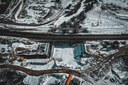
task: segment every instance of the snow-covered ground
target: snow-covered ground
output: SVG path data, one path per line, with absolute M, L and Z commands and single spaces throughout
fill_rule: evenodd
M 0 44 L 0 53 L 2 54 L 7 53 L 11 50 L 13 49 L 9 48 L 11 47 L 6 44 Z
M 56 63 L 58 66 L 69 67 L 73 69 L 80 67 L 77 63 L 75 59 L 74 58 L 74 53 L 73 52 L 74 48 L 69 46 L 64 45 L 66 46 L 64 46 L 63 44 L 62 46 L 56 47 L 54 47 L 54 50 L 53 57 L 56 61 Z
M 112 3 L 122 7 L 126 7 L 127 9 L 128 5 L 128 0 L 101 0 L 102 1 L 104 2 L 102 3 Z M 100 0 L 99 0 L 99 1 L 100 1 Z
M 51 69 L 64 68 L 62 69 L 68 68 L 77 70 L 81 72 L 87 71 L 88 73 L 88 70 L 84 70 L 89 68 L 92 66 L 91 64 L 97 65 L 96 64 L 101 61 L 96 61 L 92 59 L 96 56 L 98 56 L 95 60 L 102 58 L 103 56 L 106 58 L 107 59 L 106 55 L 107 56 L 114 54 L 119 51 L 116 49 L 111 49 L 111 46 L 114 41 L 105 40 L 103 41 L 87 41 L 84 43 L 85 49 L 85 55 L 80 60 L 81 65 L 76 61 L 79 61 L 75 58 L 74 51 L 75 46 L 79 45 L 78 43 L 76 44 L 67 44 L 65 43 L 55 44 L 53 49 L 53 53 L 50 59 L 24 59 L 24 61 L 20 62 L 18 57 L 13 63 L 13 65 L 23 66 L 23 67 L 34 70 L 44 70 Z M 80 81 L 81 85 L 86 85 L 84 84 L 93 85 L 103 85 L 101 84 L 108 85 L 123 85 L 124 82 L 122 82 L 125 78 L 126 80 L 127 71 L 123 71 L 123 68 L 125 68 L 125 63 L 127 62 L 122 59 L 124 58 L 117 58 L 109 67 L 110 68 L 105 71 L 103 69 L 104 74 L 106 74 L 102 77 L 97 75 L 99 75 L 100 74 L 96 74 L 95 77 L 91 77 L 90 75 L 85 73 L 86 74 L 85 78 L 81 79 L 82 78 L 77 78 L 79 80 L 76 82 Z M 51 75 L 53 74 L 49 74 L 47 75 L 42 75 L 37 77 L 28 75 L 24 78 L 23 82 L 26 84 L 33 85 L 48 85 L 52 84 L 59 83 L 62 85 L 64 85 L 66 80 L 68 76 L 67 74 L 57 74 Z M 14 39 L 15 39 L 15 42 L 12 46 L 15 48 L 19 46 L 24 47 L 24 45 L 23 43 L 19 42 L 20 41 L 23 41 L 23 39 L 11 38 Z M 128 41 L 125 41 L 121 40 L 123 41 L 118 41 L 119 43 L 119 48 L 128 44 Z M 9 44 L 3 45 L 1 43 L 1 47 L 9 49 L 6 46 Z M 103 46 L 105 46 L 104 42 L 109 43 L 105 45 L 108 47 L 104 48 Z M 32 63 L 40 63 L 38 64 L 30 64 Z M 76 76 L 73 76 L 73 81 L 75 77 L 76 78 Z M 26 42 L 24 38 L 24 42 L 24 43 Z M 108 51 L 106 48 L 109 48 Z M 18 39 L 19 41 L 17 42 L 16 42 Z M 100 56 L 98 55 L 104 55 L 102 56 Z M 101 66 L 105 66 L 104 64 Z M 36 45 L 35 43 L 34 48 Z M 42 65 L 39 64 L 41 63 Z M 6 38 L 5 36 L 4 38 Z M 120 84 L 121 83 L 123 84 Z
M 128 0 L 98 0 L 94 3 L 95 0 L 80 0 L 82 1 L 80 6 L 78 10 L 72 14 L 71 13 L 68 17 L 65 11 L 69 10 L 66 8 L 71 5 L 71 6 L 78 3 L 80 1 L 76 0 L 61 0 L 61 3 L 57 4 L 51 0 L 28 0 L 24 3 L 23 4 L 23 0 L 17 0 L 14 7 L 11 9 L 8 8 L 9 13 L 5 15 L 4 19 L 10 20 L 14 22 L 14 24 L 8 23 L 0 23 L 0 28 L 7 29 L 15 30 L 16 29 L 27 29 L 29 30 L 25 32 L 30 32 L 29 28 L 30 29 L 32 29 L 31 32 L 43 32 L 47 33 L 51 28 L 58 27 L 61 29 L 62 24 L 66 22 L 65 26 L 70 28 L 70 25 L 74 25 L 75 21 L 76 22 L 80 27 L 85 28 L 88 30 L 88 34 L 127 34 L 128 32 Z M 53 51 L 53 53 L 50 59 L 24 59 L 24 61 L 20 62 L 19 63 L 18 57 L 13 63 L 13 65 L 23 66 L 23 67 L 34 70 L 42 70 L 62 68 L 63 69 L 68 68 L 77 70 L 84 73 L 85 71 L 85 75 L 82 81 L 81 82 L 81 78 L 78 78 L 81 84 L 82 85 L 127 85 L 128 83 L 128 76 L 127 78 L 128 72 L 127 57 L 125 56 L 115 59 L 114 61 L 108 60 L 108 56 L 116 53 L 120 51 L 112 47 L 114 41 L 106 40 L 102 41 L 87 41 L 83 43 L 85 47 L 85 53 L 78 61 L 75 57 L 74 48 L 73 44 L 71 45 L 65 43 L 61 44 L 57 44 L 55 43 Z M 64 85 L 68 75 L 64 74 L 50 74 L 48 75 L 42 75 L 38 77 L 28 75 L 24 78 L 23 82 L 26 84 L 31 85 L 45 85 L 58 84 L 60 81 L 60 85 Z M 4 44 L 0 44 L 0 54 L 9 54 L 10 51 L 16 49 L 14 48 L 21 47 L 26 48 L 26 47 L 24 43 L 30 42 L 32 46 L 29 48 L 30 50 L 34 49 L 34 50 L 38 48 L 39 43 L 38 43 L 20 38 L 13 38 L 3 37 L 8 39 L 11 42 L 13 42 L 12 45 L 8 45 L 8 43 Z M 91 73 L 91 71 L 89 68 L 93 67 L 92 70 L 95 70 L 95 67 L 92 65 L 96 66 L 97 65 L 102 68 L 104 69 L 100 69 L 97 73 Z M 118 41 L 119 43 L 119 47 L 124 47 L 122 46 L 128 45 L 128 41 Z M 91 7 L 89 11 L 85 10 L 87 6 L 89 6 L 92 2 L 93 6 Z M 30 63 L 40 63 L 35 65 Z M 81 17 L 79 16 L 83 16 L 84 19 L 80 19 Z M 75 76 L 74 75 L 72 80 L 74 80 Z M 97 63 L 101 63 L 103 65 L 101 65 Z M 104 74 L 100 75 L 100 72 Z M 0 43 L 3 40 L 1 39 Z M 113 56 L 112 59 L 114 59 Z M 26 45 L 29 46 L 31 45 Z
M 63 23 L 66 22 L 70 21 L 71 18 L 75 17 L 81 13 L 84 9 L 84 5 L 82 1 L 81 4 L 81 6 L 77 12 L 78 13 L 73 14 L 73 15 L 65 17 L 67 16 L 64 15 L 62 16 L 53 24 L 58 27 L 59 26 Z
M 97 0 L 97 2 L 95 2 L 95 0 L 90 1 L 82 0 L 80 8 L 74 13 L 69 16 L 66 16 L 66 12 L 64 11 L 68 10 L 67 7 L 71 7 L 70 4 L 76 4 L 80 1 L 74 0 L 61 0 L 59 4 L 56 3 L 51 0 L 39 0 L 35 1 L 29 0 L 24 3 L 20 0 L 18 0 L 17 3 L 17 5 L 10 10 L 9 14 L 6 15 L 6 18 L 15 22 L 20 24 L 22 25 L 9 25 L 5 23 L 5 24 L 0 23 L 0 27 L 2 28 L 11 29 L 11 28 L 16 29 L 33 29 L 32 32 L 48 32 L 51 28 L 57 27 L 61 27 L 62 24 L 66 22 L 68 24 L 65 26 L 70 28 L 70 24 L 72 25 L 73 23 L 77 22 L 78 25 L 79 25 L 83 28 L 87 29 L 89 34 L 124 34 L 128 33 L 128 21 L 127 23 L 128 17 L 128 8 L 127 10 L 128 5 L 128 1 L 126 0 Z M 85 19 L 83 20 L 79 20 L 81 21 L 79 22 L 76 21 L 80 21 L 76 18 L 81 14 L 82 11 L 85 14 L 81 15 L 85 17 Z M 90 9 L 90 11 L 87 11 L 85 10 L 88 5 L 90 4 L 93 3 L 93 5 Z M 102 8 L 104 5 L 106 8 L 104 11 Z M 75 18 L 74 21 L 70 21 L 74 18 Z M 25 24 L 28 24 L 28 26 L 23 25 Z M 33 26 L 37 24 L 39 25 L 37 26 Z M 59 10 L 63 9 L 62 10 L 62 11 Z M 107 7 L 108 5 L 108 9 Z
M 94 34 L 101 34 L 99 33 L 104 34 L 116 34 L 120 33 L 118 34 L 123 33 L 121 34 L 126 33 L 128 33 L 128 22 L 123 20 L 117 19 L 115 15 L 113 15 L 106 10 L 101 10 L 100 6 L 101 7 L 102 3 L 100 3 L 101 5 L 97 6 L 96 6 L 90 11 L 86 13 L 86 17 L 87 16 L 83 23 L 81 24 L 83 28 L 88 28 L 89 32 L 89 33 Z M 109 4 L 110 2 L 114 4 L 119 1 L 111 0 L 104 0 L 103 2 L 104 4 L 108 2 Z M 124 15 L 128 13 L 128 12 L 124 12 Z M 122 5 L 120 4 L 118 3 L 118 5 Z M 126 4 L 125 6 L 127 6 Z M 122 11 L 121 13 L 123 13 Z

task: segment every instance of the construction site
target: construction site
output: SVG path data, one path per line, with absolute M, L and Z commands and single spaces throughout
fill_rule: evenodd
M 0 0 L 0 85 L 128 85 L 128 49 L 128 15 L 128 0 Z

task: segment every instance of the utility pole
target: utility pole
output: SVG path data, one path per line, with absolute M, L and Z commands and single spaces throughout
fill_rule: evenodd
M 101 12 L 100 12 L 97 23 L 97 26 L 99 26 L 101 19 L 100 21 L 101 17 Z

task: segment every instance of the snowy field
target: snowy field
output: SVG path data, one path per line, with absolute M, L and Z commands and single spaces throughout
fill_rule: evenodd
M 73 52 L 74 48 L 64 44 L 65 45 L 61 44 L 63 45 L 61 46 L 54 47 L 54 50 L 53 57 L 56 61 L 56 63 L 58 66 L 69 67 L 73 69 L 80 67 L 76 62 L 75 58 L 74 60 L 74 56 Z
M 126 0 L 93 0 L 89 1 L 87 0 L 83 0 L 80 2 L 80 6 L 78 9 L 74 7 L 78 5 L 79 1 L 75 0 L 61 0 L 58 5 L 58 3 L 54 2 L 51 0 L 39 0 L 35 1 L 31 0 L 27 0 L 24 4 L 22 0 L 18 0 L 17 2 L 11 4 L 16 4 L 15 7 L 9 6 L 12 7 L 12 10 L 8 9 L 7 8 L 6 15 L 1 15 L 1 17 L 7 16 L 4 18 L 8 20 L 15 22 L 13 23 L 15 24 L 0 23 L 0 27 L 5 29 L 29 29 L 25 31 L 30 32 L 29 28 L 30 29 L 33 29 L 30 31 L 35 32 L 45 32 L 45 33 L 49 31 L 53 28 L 64 28 L 62 27 L 74 28 L 75 25 L 76 29 L 78 27 L 84 28 L 88 30 L 88 34 L 124 34 L 128 33 L 128 21 L 127 23 L 128 17 L 128 8 L 127 10 L 128 5 L 128 1 Z M 76 11 L 72 15 L 72 11 L 69 11 L 72 9 Z M 105 6 L 105 10 L 101 8 Z M 71 13 L 68 17 L 67 15 L 68 13 Z M 90 10 L 87 10 L 87 8 L 90 8 Z M 82 18 L 77 18 L 81 16 Z M 16 24 L 15 23 L 18 23 L 18 25 Z M 91 6 L 89 5 L 92 4 Z

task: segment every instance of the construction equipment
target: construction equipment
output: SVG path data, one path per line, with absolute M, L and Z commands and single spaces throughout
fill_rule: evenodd
M 70 83 L 72 79 L 73 74 L 71 73 L 70 73 L 67 80 L 65 85 L 70 85 Z

